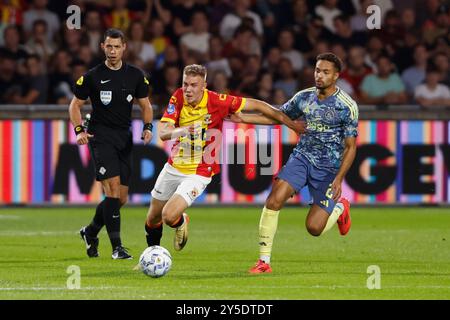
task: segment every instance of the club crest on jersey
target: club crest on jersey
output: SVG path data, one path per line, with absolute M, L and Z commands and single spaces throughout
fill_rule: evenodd
M 168 105 L 167 112 L 169 114 L 174 114 L 176 110 L 175 107 L 175 105 L 171 103 Z
M 206 114 L 204 117 L 204 123 L 207 124 L 211 124 L 212 120 L 211 119 L 211 114 Z
M 107 105 L 111 102 L 112 98 L 112 91 L 100 91 L 100 99 L 103 104 L 103 105 Z

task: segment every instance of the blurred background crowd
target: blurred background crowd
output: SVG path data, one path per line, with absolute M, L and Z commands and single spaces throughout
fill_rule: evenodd
M 450 31 L 450 9 L 448 1 L 434 0 L 200 0 L 113 0 L 109 1 L 19 0 L 0 0 L 0 104 L 59 104 L 67 106 L 73 96 L 72 89 L 76 80 L 88 70 L 104 59 L 99 44 L 106 29 L 112 27 L 122 29 L 127 37 L 126 60 L 144 70 L 149 75 L 151 86 L 150 98 L 159 116 L 173 91 L 181 85 L 182 69 L 186 64 L 197 63 L 204 64 L 208 69 L 208 87 L 215 91 L 258 98 L 275 105 L 283 104 L 299 90 L 314 85 L 314 67 L 316 55 L 330 50 L 341 58 L 345 67 L 337 84 L 361 104 L 388 105 L 418 104 L 425 108 L 450 107 Z M 71 3 L 81 7 L 81 29 L 69 30 L 65 24 L 69 14 L 65 11 Z M 374 3 L 381 8 L 381 29 L 368 30 L 366 8 Z

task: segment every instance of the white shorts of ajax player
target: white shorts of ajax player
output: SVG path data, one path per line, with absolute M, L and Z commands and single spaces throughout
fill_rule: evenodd
M 167 162 L 159 175 L 155 184 L 154 188 L 151 192 L 152 197 L 161 201 L 166 201 L 170 199 L 173 194 L 177 194 L 183 197 L 189 206 L 194 202 L 196 198 L 200 196 L 212 179 L 207 177 L 193 174 L 187 175 L 180 172 L 169 164 Z

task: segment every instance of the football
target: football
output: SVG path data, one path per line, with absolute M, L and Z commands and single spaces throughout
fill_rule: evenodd
M 168 273 L 170 269 L 172 264 L 172 260 L 171 255 L 169 251 L 163 247 L 154 245 L 149 247 L 144 250 L 139 259 L 140 268 L 145 275 L 155 278 L 161 277 Z

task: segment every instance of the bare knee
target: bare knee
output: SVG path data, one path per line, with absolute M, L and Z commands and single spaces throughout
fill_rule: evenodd
M 277 198 L 275 195 L 271 194 L 267 199 L 265 204 L 266 208 L 272 210 L 277 211 L 281 210 L 284 204 L 284 202 Z
M 323 230 L 323 227 L 317 224 L 311 223 L 307 223 L 306 226 L 307 231 L 313 236 L 317 237 L 320 236 Z
M 179 218 L 179 215 L 175 214 L 171 209 L 166 206 L 166 207 L 163 208 L 162 213 L 162 220 L 164 224 L 171 226 L 175 224 Z

